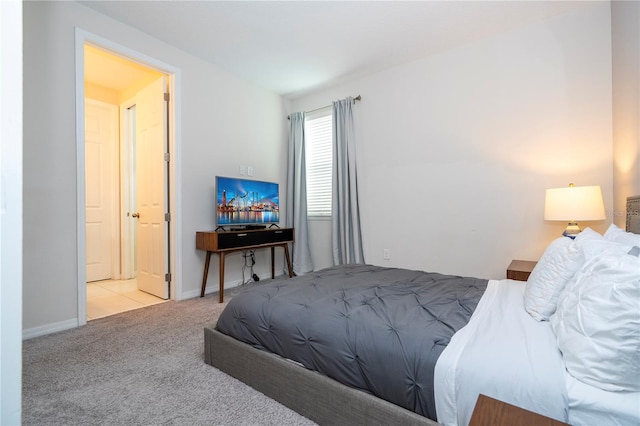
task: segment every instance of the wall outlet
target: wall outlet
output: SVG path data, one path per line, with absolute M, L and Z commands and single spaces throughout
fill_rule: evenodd
M 245 166 L 243 165 L 239 165 L 239 174 L 241 175 L 245 175 Z
M 249 176 L 253 176 L 253 167 L 251 166 L 247 166 L 247 175 Z
M 384 250 L 383 248 L 383 259 L 385 260 L 389 260 L 390 258 L 390 250 L 385 248 Z

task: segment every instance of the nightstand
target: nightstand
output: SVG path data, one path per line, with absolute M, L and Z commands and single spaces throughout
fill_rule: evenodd
M 521 281 L 527 281 L 531 272 L 532 272 L 537 263 L 538 262 L 533 261 L 517 260 L 512 260 L 512 261 L 507 270 L 506 274 L 506 278 Z
M 529 426 L 533 425 L 538 426 L 564 426 L 568 424 L 518 407 L 480 394 L 469 422 L 469 426 Z

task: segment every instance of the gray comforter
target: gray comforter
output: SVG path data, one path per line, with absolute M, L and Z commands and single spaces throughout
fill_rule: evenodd
M 364 390 L 384 399 L 435 420 L 436 416 L 433 392 L 433 378 L 436 361 L 456 331 L 467 323 L 487 286 L 486 280 L 367 265 L 344 265 L 323 270 L 289 280 L 277 280 L 248 289 L 232 299 L 218 320 L 216 329 L 241 341 L 298 362 L 308 368 L 322 373 L 346 385 Z

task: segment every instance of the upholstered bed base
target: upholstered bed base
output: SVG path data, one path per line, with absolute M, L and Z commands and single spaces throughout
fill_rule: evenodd
M 332 379 L 307 369 L 280 357 L 254 348 L 217 331 L 213 326 L 204 328 L 205 362 L 234 377 L 304 416 L 321 425 L 390 425 L 394 424 L 411 425 L 437 425 L 437 423 L 415 413 L 359 390 L 350 388 Z

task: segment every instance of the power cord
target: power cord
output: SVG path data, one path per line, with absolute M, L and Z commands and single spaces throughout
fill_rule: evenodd
M 253 267 L 255 264 L 255 253 L 256 252 L 253 250 L 243 252 L 244 264 L 242 268 L 242 285 L 247 284 L 251 282 L 258 282 L 260 278 L 257 274 L 254 273 Z M 245 271 L 249 266 L 250 270 L 250 278 L 245 281 Z

